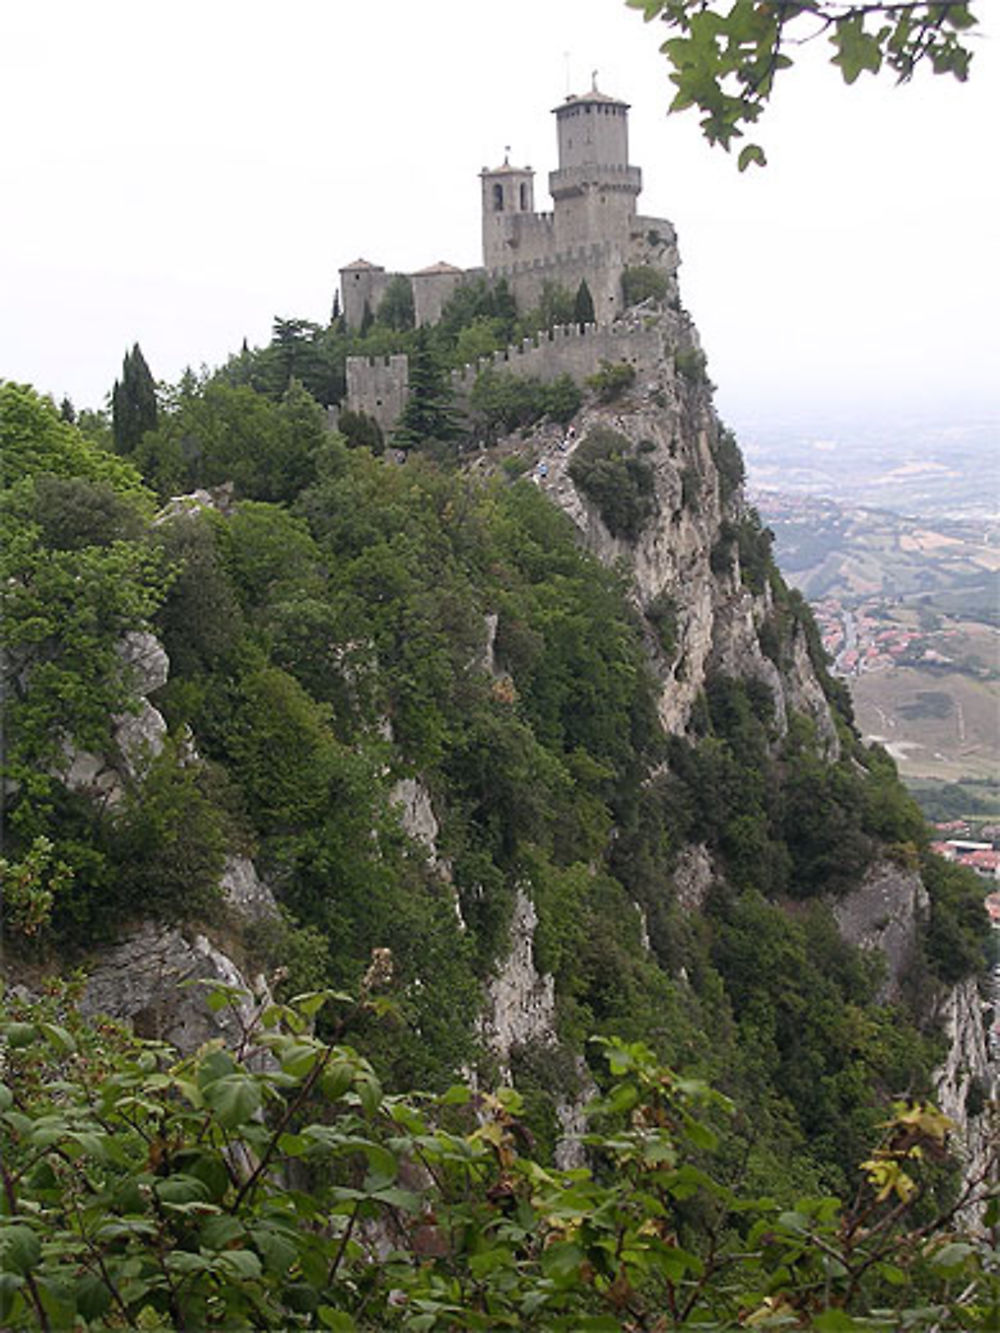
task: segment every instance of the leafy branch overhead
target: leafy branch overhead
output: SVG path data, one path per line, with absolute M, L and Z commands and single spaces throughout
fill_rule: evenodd
M 965 81 L 972 57 L 967 35 L 977 22 L 968 0 L 884 0 L 880 3 L 837 0 L 625 0 L 630 7 L 641 10 L 647 22 L 660 18 L 671 32 L 660 48 L 671 67 L 670 78 L 677 89 L 669 110 L 678 112 L 695 106 L 702 113 L 701 128 L 710 143 L 720 143 L 727 150 L 744 135 L 745 127 L 756 123 L 772 95 L 777 74 L 794 63 L 789 51 L 823 38 L 833 47 L 831 63 L 839 67 L 845 82 L 852 85 L 862 72 L 892 71 L 899 83 L 908 81 L 920 65 Z M 738 163 L 741 172 L 751 163 L 766 164 L 762 147 L 748 142 L 740 151 Z

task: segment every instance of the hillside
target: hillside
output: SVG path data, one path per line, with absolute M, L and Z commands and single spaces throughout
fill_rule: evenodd
M 982 884 L 930 852 L 925 824 L 884 747 L 864 744 L 805 599 L 777 572 L 768 531 L 744 496 L 742 453 L 717 418 L 697 330 L 651 264 L 614 288 L 627 307 L 606 338 L 624 353 L 574 376 L 557 349 L 605 344 L 565 325 L 571 293 L 552 289 L 529 311 L 480 277 L 455 291 L 431 328 L 400 327 L 382 306 L 364 330 L 278 320 L 272 343 L 159 393 L 138 346 L 127 357 L 111 420 L 59 410 L 25 386 L 0 383 L 4 721 L 6 1042 L 12 1085 L 0 1088 L 10 1220 L 1 1233 L 16 1279 L 0 1287 L 6 1326 L 400 1329 L 679 1327 L 688 1319 L 767 1321 L 910 1310 L 932 1328 L 959 1268 L 979 1301 L 981 1214 L 997 1166 L 989 1116 L 994 1087 L 979 989 L 986 962 Z M 383 425 L 343 398 L 352 360 L 379 352 L 404 390 Z M 959 1224 L 973 1228 L 959 1253 L 935 1248 Z M 449 373 L 460 362 L 469 396 L 457 403 Z M 884 1253 L 856 1239 L 860 1231 L 894 1238 Z

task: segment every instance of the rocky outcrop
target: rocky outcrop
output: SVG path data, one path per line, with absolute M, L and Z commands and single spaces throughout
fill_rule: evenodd
M 404 778 L 396 781 L 390 790 L 389 800 L 398 808 L 402 825 L 405 833 L 426 848 L 430 864 L 438 865 L 437 844 L 439 825 L 432 807 L 430 795 L 425 786 L 417 778 Z
M 943 1065 L 934 1073 L 938 1107 L 955 1122 L 958 1130 L 953 1147 L 961 1159 L 964 1180 L 969 1183 L 985 1179 L 990 1166 L 996 1171 L 995 1124 L 991 1122 L 988 1102 L 1000 1095 L 997 1073 L 991 1064 L 982 1004 L 975 978 L 969 978 L 948 990 L 941 1007 L 940 1017 L 944 1034 L 948 1042 L 948 1052 Z M 974 1226 L 980 1224 L 979 1210 L 971 1210 L 964 1222 Z
M 65 744 L 63 762 L 55 774 L 68 789 L 107 807 L 113 807 L 122 800 L 129 784 L 140 781 L 152 759 L 162 752 L 167 730 L 165 720 L 146 696 L 165 684 L 168 677 L 169 661 L 165 650 L 153 634 L 143 631 L 132 631 L 124 635 L 118 646 L 121 675 L 133 699 L 132 709 L 112 717 L 112 746 L 107 754 L 98 754 Z
M 511 1053 L 515 1048 L 535 1044 L 550 1045 L 556 1043 L 554 978 L 537 972 L 533 958 L 533 940 L 538 918 L 534 905 L 524 888 L 518 888 L 510 930 L 510 952 L 487 987 L 486 1003 L 480 1026 L 485 1045 L 498 1060 L 504 1080 L 509 1082 Z
M 276 918 L 279 914 L 277 903 L 269 885 L 260 878 L 253 863 L 248 857 L 240 855 L 230 855 L 226 859 L 218 885 L 223 899 L 243 921 L 254 922 Z
M 715 875 L 710 854 L 705 844 L 691 844 L 681 849 L 672 876 L 677 903 L 687 913 L 696 913 L 701 911 Z
M 248 996 L 251 988 L 232 960 L 201 933 L 187 934 L 178 928 L 147 922 L 135 928 L 117 945 L 101 954 L 90 972 L 81 1001 L 81 1012 L 92 1017 L 102 1014 L 131 1023 L 138 1036 L 169 1042 L 184 1055 L 197 1049 L 206 1042 L 220 1037 L 231 1047 L 238 1045 L 257 1012 L 258 1004 Z M 196 983 L 216 980 L 248 993 L 216 1014 L 208 1007 L 206 987 Z M 263 1002 L 266 998 L 266 986 L 260 980 L 255 987 Z
M 833 904 L 834 917 L 842 937 L 861 949 L 878 952 L 885 959 L 886 973 L 879 992 L 883 1000 L 894 999 L 899 993 L 902 979 L 917 950 L 921 923 L 929 908 L 929 896 L 917 872 L 884 860 L 875 863 L 866 874 L 861 884 Z
M 575 419 L 572 436 L 555 427 L 542 428 L 534 437 L 541 453 L 534 480 L 575 525 L 584 544 L 607 566 L 625 566 L 631 571 L 634 602 L 643 612 L 665 598 L 671 602 L 676 623 L 676 650 L 669 659 L 650 638 L 651 658 L 662 682 L 658 708 L 663 727 L 675 734 L 683 733 L 710 671 L 766 683 L 774 699 L 776 736 L 784 736 L 793 710 L 813 719 L 821 751 L 832 760 L 840 752 L 836 726 L 800 633 L 792 638 L 789 661 L 779 668 L 762 652 L 758 634 L 773 609 L 769 587 L 756 594 L 743 585 L 735 550 L 725 568 L 715 559 L 727 522 L 739 521 L 744 512 L 738 491 L 723 503 L 719 472 L 711 443 L 719 433 L 707 387 L 694 383 L 677 369 L 678 358 L 699 356 L 696 332 L 682 315 L 663 309 L 643 315 L 645 322 L 660 329 L 662 356 L 651 366 L 644 366 L 634 388 L 615 404 L 588 403 Z M 577 489 L 569 472 L 573 455 L 594 428 L 612 429 L 627 440 L 652 471 L 656 512 L 634 541 L 611 535 L 595 505 Z

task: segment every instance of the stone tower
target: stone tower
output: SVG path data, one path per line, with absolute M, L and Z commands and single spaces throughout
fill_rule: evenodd
M 531 167 L 515 167 L 510 164 L 508 148 L 503 165 L 493 169 L 483 168 L 480 174 L 481 186 L 484 266 L 489 269 L 510 261 L 511 252 L 518 249 L 524 227 L 534 225 L 534 173 Z
M 641 170 L 628 164 L 628 105 L 597 91 L 596 82 L 590 91 L 580 96 L 571 96 L 553 110 L 557 118 L 558 168 L 549 175 L 549 186 L 554 204 L 555 243 L 558 249 L 627 236 L 636 211 L 636 200 L 641 190 Z

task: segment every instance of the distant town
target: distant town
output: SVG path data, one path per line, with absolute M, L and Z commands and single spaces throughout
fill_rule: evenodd
M 910 628 L 892 620 L 886 604 L 891 600 L 881 595 L 869 597 L 859 602 L 852 598 L 850 606 L 839 597 L 831 595 L 811 604 L 820 630 L 824 648 L 832 660 L 835 673 L 845 677 L 859 675 L 863 672 L 887 670 L 899 665 L 919 667 L 942 667 L 958 665 L 958 659 L 940 650 L 941 640 L 962 639 L 962 632 L 957 626 L 935 625 L 933 629 Z

